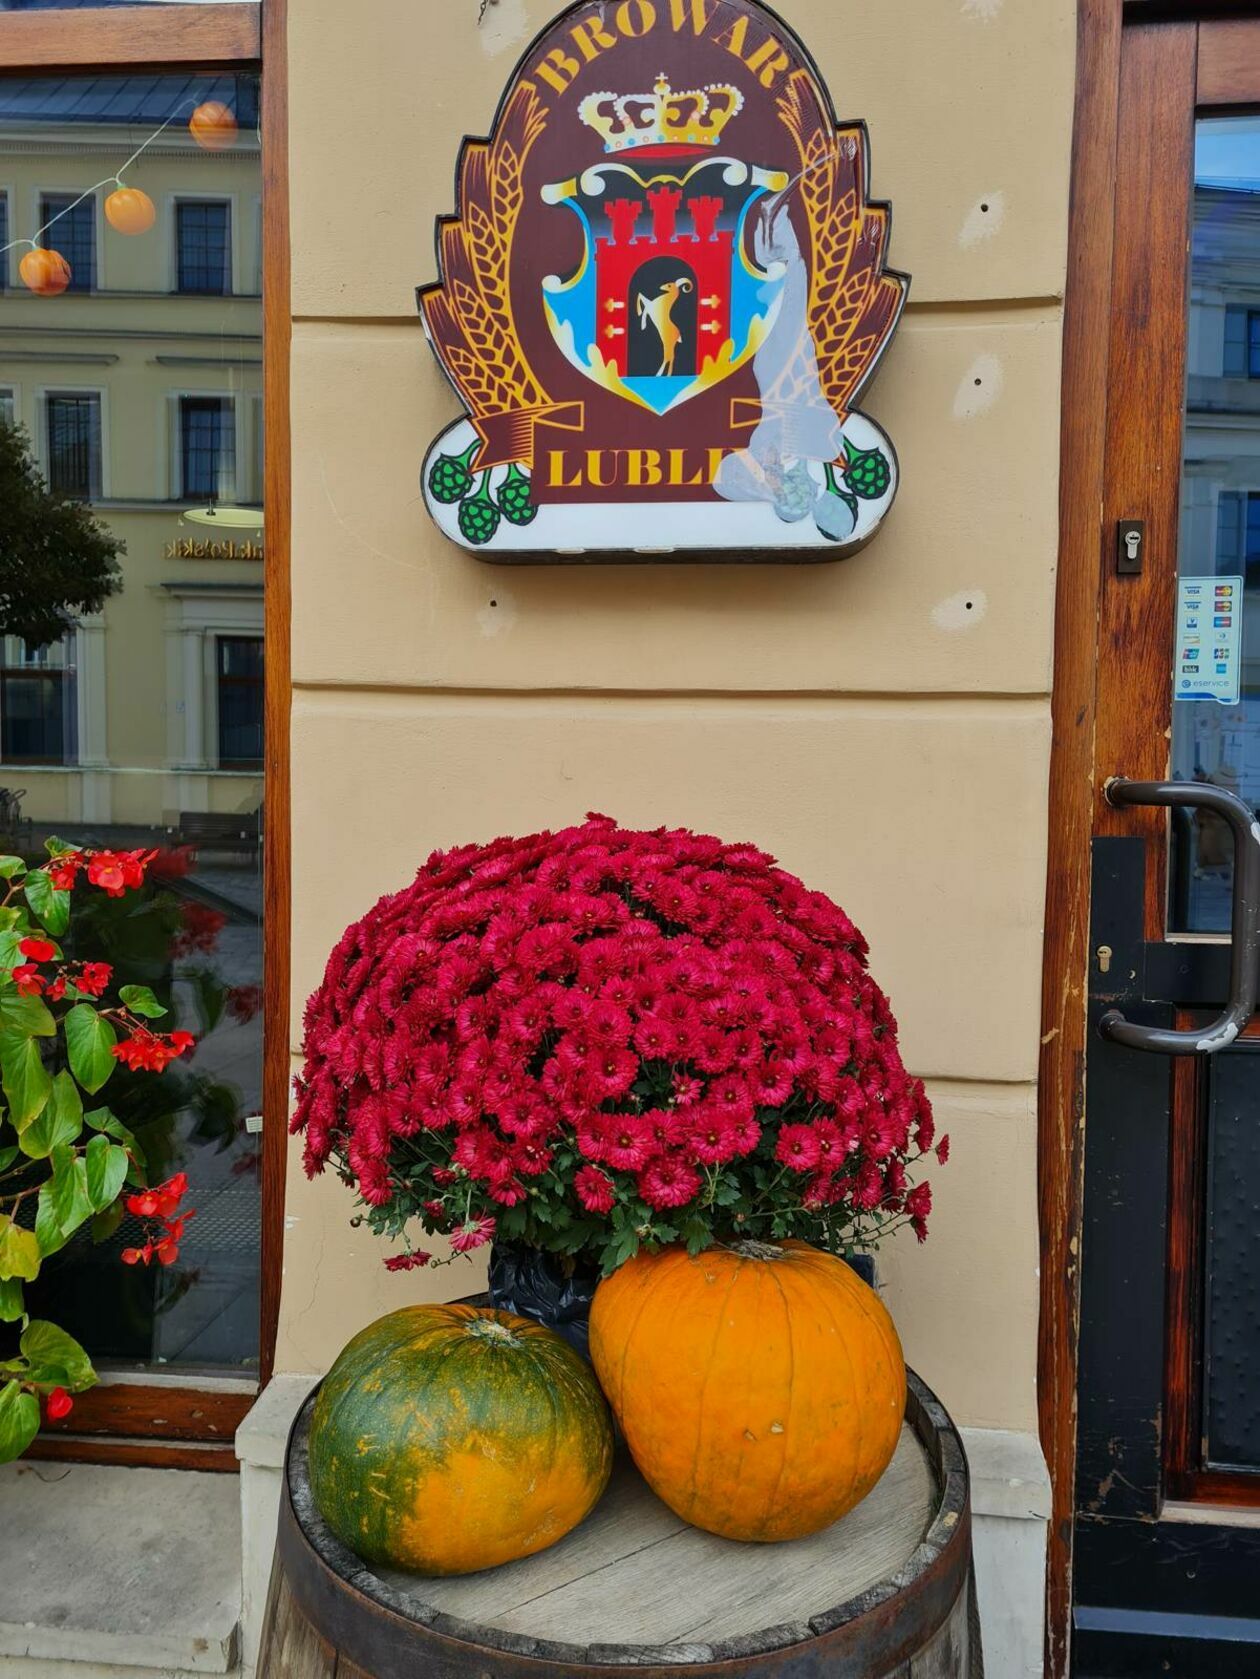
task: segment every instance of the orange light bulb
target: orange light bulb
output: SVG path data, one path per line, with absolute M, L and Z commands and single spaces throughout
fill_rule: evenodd
M 23 282 L 32 292 L 42 296 L 55 296 L 65 291 L 71 282 L 71 269 L 69 263 L 58 251 L 36 247 L 25 254 L 19 264 L 19 274 Z
M 238 136 L 238 125 L 234 113 L 221 101 L 208 101 L 198 106 L 189 119 L 189 130 L 197 144 L 208 150 L 225 150 L 234 145 Z
M 156 209 L 150 197 L 140 189 L 123 187 L 110 194 L 105 200 L 104 211 L 107 220 L 116 231 L 131 236 L 143 234 L 151 229 L 156 219 Z

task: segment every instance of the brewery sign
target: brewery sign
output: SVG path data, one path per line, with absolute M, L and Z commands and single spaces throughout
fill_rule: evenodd
M 757 0 L 582 0 L 562 13 L 525 53 L 506 90 L 489 139 L 464 142 L 457 169 L 456 213 L 437 224 L 438 281 L 417 293 L 427 338 L 467 412 L 432 444 L 421 471 L 427 509 L 446 535 L 487 561 L 825 559 L 852 553 L 874 535 L 897 493 L 898 465 L 890 439 L 857 404 L 897 326 L 909 280 L 886 266 L 891 210 L 869 198 L 869 143 L 862 122 L 839 122 L 805 47 Z

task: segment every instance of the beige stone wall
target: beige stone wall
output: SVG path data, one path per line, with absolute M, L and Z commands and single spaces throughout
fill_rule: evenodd
M 478 0 L 376 0 L 371 17 L 336 0 L 305 0 L 290 21 L 294 272 L 294 1024 L 338 932 L 379 893 L 404 883 L 431 847 L 570 821 L 595 808 L 634 824 L 679 823 L 757 842 L 844 904 L 871 938 L 873 971 L 894 1000 L 909 1065 L 928 1081 L 955 1158 L 934 1176 L 939 1203 L 929 1247 L 899 1246 L 880 1260 L 909 1356 L 965 1424 L 1035 1427 L 1036 1266 L 1035 1113 L 1056 522 L 1059 351 L 1074 45 L 1071 1 L 779 0 L 778 10 L 816 55 L 842 117 L 867 117 L 876 194 L 894 201 L 893 263 L 914 275 L 909 312 L 866 403 L 899 449 L 904 487 L 882 534 L 857 557 L 837 566 L 490 568 L 448 544 L 427 521 L 417 489 L 426 444 L 458 412 L 414 316 L 413 287 L 433 277 L 432 218 L 449 209 L 459 137 L 485 131 L 516 56 L 560 0 L 492 0 L 478 25 Z M 418 1297 L 467 1292 L 478 1280 L 471 1267 L 390 1278 L 334 1179 L 306 1184 L 293 1153 L 278 1368 L 321 1368 L 370 1316 Z

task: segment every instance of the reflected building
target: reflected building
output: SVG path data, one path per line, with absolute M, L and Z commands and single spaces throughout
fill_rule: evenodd
M 252 76 L 111 75 L 0 80 L 0 247 L 37 238 L 69 261 L 70 285 L 57 296 L 35 295 L 20 279 L 21 242 L 0 260 L 0 417 L 24 427 L 35 463 L 53 490 L 85 503 L 122 543 L 120 591 L 44 650 L 0 636 L 0 786 L 21 794 L 21 822 L 0 794 L 0 849 L 36 853 L 48 833 L 100 848 L 157 847 L 147 892 L 111 922 L 108 899 L 78 936 L 126 977 L 153 986 L 197 1047 L 153 1085 L 122 1073 L 110 1085 L 110 1105 L 137 1134 L 155 1179 L 186 1170 L 196 1217 L 173 1267 L 122 1267 L 118 1256 L 140 1234 L 133 1218 L 94 1241 L 82 1231 L 42 1269 L 28 1303 L 90 1344 L 100 1367 L 253 1368 L 259 1345 L 259 1190 L 256 1115 L 261 1099 L 263 644 L 261 194 L 256 81 Z M 147 232 L 126 235 L 109 222 L 105 205 L 118 176 L 151 199 L 155 214 Z M 206 146 L 189 131 L 192 112 L 215 101 L 236 115 Z
M 0 776 L 25 791 L 21 810 L 41 829 L 156 830 L 196 837 L 232 826 L 256 835 L 262 753 L 262 541 L 261 196 L 255 82 L 247 77 L 188 78 L 186 93 L 172 97 L 172 78 L 114 77 L 0 82 L 0 245 L 31 237 L 56 215 L 40 242 L 60 251 L 72 266 L 69 290 L 53 298 L 32 294 L 19 279 L 20 245 L 0 259 L 0 415 L 25 427 L 38 465 L 53 489 L 86 501 L 125 544 L 122 591 L 53 647 L 33 651 L 11 636 L 0 645 Z M 124 178 L 152 198 L 157 218 L 149 232 L 127 237 L 110 226 L 103 210 L 113 182 L 75 204 L 85 189 L 113 174 L 170 119 Z M 194 142 L 186 117 L 206 99 L 220 99 L 238 114 L 235 144 L 211 151 Z M 192 522 L 186 514 L 227 508 L 232 527 Z
M 1241 623 L 1226 612 L 1202 623 L 1206 639 L 1174 648 L 1172 769 L 1175 779 L 1204 781 L 1224 787 L 1260 810 L 1260 175 L 1253 181 L 1238 172 L 1238 161 L 1258 151 L 1251 135 L 1230 153 L 1205 152 L 1222 128 L 1237 142 L 1232 119 L 1199 136 L 1191 252 L 1186 414 L 1179 550 L 1180 580 L 1212 578 L 1223 588 L 1235 578 Z M 1170 881 L 1172 926 L 1185 930 L 1223 931 L 1228 928 L 1233 849 L 1223 823 L 1209 814 L 1182 820 Z M 1218 644 L 1212 633 L 1216 625 L 1242 630 L 1236 701 L 1182 697 L 1196 663 L 1209 675 L 1237 656 L 1217 661 Z

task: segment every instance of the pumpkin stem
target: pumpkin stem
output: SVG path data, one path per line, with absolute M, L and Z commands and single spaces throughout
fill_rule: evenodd
M 784 1252 L 783 1248 L 776 1244 L 750 1239 L 744 1239 L 729 1244 L 730 1250 L 740 1257 L 766 1261 L 776 1260 L 782 1257 Z
M 480 1317 L 469 1323 L 467 1332 L 471 1335 L 492 1342 L 514 1346 L 520 1345 L 519 1338 L 511 1329 L 489 1317 Z

